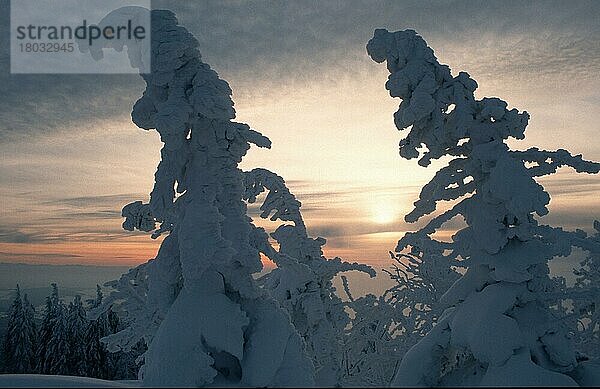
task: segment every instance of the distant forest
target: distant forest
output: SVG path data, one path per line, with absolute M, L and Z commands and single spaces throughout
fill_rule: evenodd
M 88 313 L 102 304 L 103 294 L 98 284 L 96 297 L 83 302 L 79 294 L 68 304 L 60 298 L 58 285 L 53 283 L 42 312 L 38 313 L 26 294 L 22 294 L 18 285 L 9 311 L 7 327 L 1 337 L 0 353 L 0 369 L 1 373 L 24 374 L 31 373 L 55 375 L 71 375 L 113 380 L 132 380 L 137 378 L 139 368 L 137 358 L 145 352 L 146 345 L 142 342 L 128 352 L 121 351 L 109 352 L 100 339 L 124 328 L 118 314 L 109 309 L 90 319 Z

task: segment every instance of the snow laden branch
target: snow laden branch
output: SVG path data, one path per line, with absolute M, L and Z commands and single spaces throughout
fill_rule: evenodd
M 340 258 L 328 259 L 323 256 L 322 246 L 326 243 L 324 238 L 309 238 L 300 210 L 301 204 L 286 186 L 283 178 L 265 169 L 255 169 L 244 173 L 244 182 L 246 189 L 244 197 L 252 204 L 262 192 L 268 191 L 266 198 L 260 207 L 262 218 L 294 223 L 280 225 L 270 236 L 277 241 L 279 247 L 278 251 L 272 246 L 264 229 L 258 227 L 254 231 L 254 246 L 277 265 L 276 269 L 262 277 L 259 281 L 289 313 L 293 324 L 303 338 L 316 370 L 316 385 L 321 386 L 338 386 L 343 383 L 342 361 L 345 330 L 350 321 L 348 314 L 344 309 L 344 304 L 337 294 L 332 282 L 334 277 L 340 273 L 350 271 L 364 272 L 374 277 L 375 271 L 367 265 L 342 261 Z
M 418 158 L 419 165 L 427 167 L 432 160 L 449 157 L 449 161 L 422 190 L 413 210 L 405 219 L 412 223 L 433 212 L 440 201 L 453 201 L 454 205 L 447 211 L 435 217 L 419 232 L 405 236 L 398 244 L 397 253 L 415 246 L 422 266 L 429 261 L 439 259 L 440 253 L 449 260 L 458 260 L 467 270 L 438 300 L 444 309 L 435 326 L 404 356 L 396 374 L 394 385 L 572 385 L 584 375 L 569 333 L 573 330 L 562 320 L 558 320 L 549 301 L 557 282 L 549 277 L 548 261 L 554 256 L 569 256 L 573 243 L 570 233 L 558 228 L 540 225 L 535 217 L 547 214 L 550 196 L 533 178 L 553 173 L 561 166 L 572 166 L 577 172 L 598 173 L 600 164 L 586 161 L 563 150 L 552 152 L 532 148 L 526 151 L 512 151 L 506 143 L 509 138 L 524 139 L 529 113 L 507 108 L 508 104 L 498 98 L 475 99 L 476 82 L 464 71 L 453 77 L 448 66 L 439 63 L 432 50 L 414 30 L 392 32 L 377 29 L 366 47 L 369 54 L 375 62 L 386 62 L 390 75 L 385 86 L 392 96 L 402 100 L 394 117 L 396 127 L 409 133 L 400 142 L 400 155 L 407 159 Z M 449 245 L 429 237 L 453 218 L 462 218 L 467 225 L 454 234 Z
M 596 363 L 600 363 L 600 221 L 595 220 L 593 225 L 595 234 L 583 237 L 579 236 L 577 241 L 574 245 L 586 251 L 587 255 L 581 262 L 579 268 L 573 271 L 576 277 L 574 286 L 568 289 L 562 297 L 571 300 L 573 305 L 573 311 L 571 315 L 577 320 L 578 330 L 576 333 L 576 342 L 580 351 L 587 357 Z
M 306 228 L 302 217 L 300 211 L 301 204 L 289 190 L 286 186 L 283 178 L 265 169 L 257 168 L 248 172 L 244 172 L 244 187 L 245 185 L 244 199 L 250 203 L 254 203 L 260 194 L 268 190 L 268 194 L 260 208 L 261 212 L 260 218 L 268 218 L 272 221 L 280 220 L 285 222 L 289 221 L 294 223 L 294 226 L 301 231 L 306 232 Z
M 383 269 L 395 283 L 380 296 L 369 295 L 349 302 L 348 307 L 355 313 L 348 332 L 344 367 L 349 385 L 372 385 L 376 386 L 389 385 L 393 382 L 394 374 L 403 356 L 431 330 L 443 312 L 444 306 L 440 302 L 440 298 L 459 277 L 458 268 L 462 268 L 462 264 L 449 249 L 450 243 L 434 241 L 422 230 L 415 233 L 407 233 L 399 242 L 395 252 L 390 254 L 394 262 L 389 270 Z
M 290 322 L 289 315 L 255 281 L 251 275 L 263 270 L 259 252 L 252 243 L 255 228 L 247 214 L 243 174 L 238 164 L 251 146 L 270 147 L 270 140 L 243 123 L 234 122 L 235 113 L 229 85 L 201 59 L 196 39 L 178 23 L 174 13 L 154 9 L 151 13 L 152 37 L 151 45 L 152 71 L 142 76 L 148 86 L 133 108 L 132 119 L 142 129 L 158 131 L 163 145 L 149 204 L 134 202 L 123 209 L 125 229 L 153 230 L 158 222 L 154 237 L 167 232 L 156 258 L 124 275 L 112 285 L 116 290 L 107 303 L 127 313 L 128 325 L 123 331 L 107 339 L 112 346 L 128 348 L 143 336 L 148 345 L 141 374 L 145 386 L 308 386 L 314 384 L 314 367 L 306 353 L 302 339 Z M 149 12 L 140 8 L 126 7 L 107 15 L 100 24 L 113 21 L 137 12 Z M 129 56 L 139 55 L 129 47 Z

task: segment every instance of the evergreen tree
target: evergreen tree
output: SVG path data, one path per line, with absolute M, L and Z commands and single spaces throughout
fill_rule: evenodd
M 588 252 L 584 260 L 579 264 L 582 266 L 574 271 L 576 277 L 575 284 L 565 292 L 565 297 L 572 301 L 574 311 L 572 316 L 577 320 L 578 328 L 575 339 L 577 350 L 581 352 L 586 358 L 589 358 L 597 363 L 600 363 L 600 221 L 596 220 L 593 225 L 595 233 L 580 239 L 578 246 Z
M 14 373 L 21 374 L 34 372 L 35 367 L 36 327 L 34 319 L 34 309 L 26 295 L 22 299 L 19 287 L 17 284 L 16 295 L 9 313 L 9 322 L 3 345 L 3 370 L 7 373 Z
M 80 296 L 76 296 L 73 301 L 69 304 L 67 326 L 67 335 L 69 347 L 68 360 L 69 374 L 76 376 L 86 376 L 87 372 L 86 359 L 86 336 L 89 323 L 86 317 L 86 312 L 83 306 Z
M 529 114 L 507 107 L 507 103 L 497 98 L 476 99 L 474 93 L 478 84 L 464 71 L 453 77 L 448 66 L 440 64 L 426 42 L 412 30 L 391 33 L 386 30 L 377 30 L 367 46 L 368 54 L 377 62 L 386 61 L 390 76 L 386 84 L 391 96 L 401 98 L 402 102 L 394 116 L 396 127 L 409 130 L 407 137 L 400 142 L 400 155 L 406 159 L 419 158 L 419 165 L 428 166 L 432 160 L 450 156 L 449 161 L 422 190 L 414 210 L 406 216 L 406 221 L 414 222 L 435 211 L 440 201 L 456 201 L 451 209 L 431 219 L 421 231 L 430 238 L 445 223 L 456 217 L 463 218 L 467 225 L 452 236 L 451 258 L 460 258 L 461 266 L 469 268 L 440 299 L 444 311 L 434 327 L 405 355 L 397 371 L 393 385 L 421 386 L 454 385 L 483 385 L 502 386 L 525 385 L 574 385 L 579 373 L 578 361 L 565 323 L 556 320 L 554 311 L 556 282 L 549 277 L 548 261 L 555 256 L 569 256 L 573 243 L 571 235 L 561 229 L 539 224 L 535 217 L 547 214 L 550 197 L 535 178 L 554 173 L 560 166 L 570 166 L 578 172 L 598 173 L 600 165 L 586 161 L 563 150 L 547 151 L 531 148 L 525 151 L 510 150 L 507 138 L 524 139 Z M 436 239 L 432 239 L 420 248 L 424 254 L 437 246 Z
M 37 342 L 37 327 L 35 321 L 35 307 L 29 302 L 27 294 L 24 294 L 21 306 L 22 311 L 19 318 L 20 320 L 18 326 L 17 337 L 14 342 L 15 347 L 14 354 L 14 362 L 13 364 L 15 373 L 33 373 L 35 370 L 35 358 Z
M 19 285 L 16 286 L 15 297 L 12 303 L 9 311 L 7 331 L 6 331 L 3 344 L 3 359 L 4 371 L 10 373 L 14 372 L 14 361 L 16 346 L 16 337 L 17 339 L 19 321 L 22 314 L 22 303 Z
M 137 379 L 139 367 L 136 361 L 139 355 L 143 354 L 146 350 L 144 341 L 140 341 L 130 350 L 122 350 L 111 352 L 107 349 L 105 366 L 106 370 L 106 378 L 112 380 L 128 380 Z M 108 330 L 109 334 L 115 334 L 125 328 L 118 315 L 110 308 L 106 314 L 108 325 Z
M 52 283 L 52 292 L 46 299 L 46 308 L 39 334 L 39 340 L 35 320 L 35 309 L 28 299 L 27 295 L 22 296 L 18 286 L 9 314 L 8 330 L 3 338 L 2 349 L 2 372 L 19 374 L 34 373 L 85 376 L 107 379 L 137 379 L 138 369 L 136 358 L 147 350 L 142 340 L 130 350 L 109 353 L 101 340 L 105 336 L 116 333 L 124 328 L 116 312 L 109 310 L 103 313 L 95 321 L 89 321 L 80 296 L 76 296 L 67 308 L 60 299 L 57 285 Z M 98 285 L 96 298 L 90 301 L 91 308 L 97 308 L 103 303 L 103 293 Z
M 138 360 L 142 354 L 144 354 L 147 350 L 146 344 L 142 341 L 140 341 L 128 351 L 121 351 L 113 355 L 117 356 L 115 363 L 114 362 L 113 380 L 133 380 L 138 379 L 139 365 Z
M 108 352 L 101 339 L 110 334 L 108 319 L 105 311 L 89 323 L 85 337 L 85 346 L 86 344 L 85 357 L 88 377 L 99 378 L 104 379 L 109 378 L 108 356 Z M 103 299 L 103 295 L 100 286 L 97 284 L 97 292 L 96 299 L 91 300 L 91 310 L 101 306 Z
M 425 234 L 407 233 L 399 242 L 394 253 L 389 253 L 395 262 L 390 270 L 384 270 L 397 283 L 380 296 L 368 295 L 354 300 L 349 294 L 348 308 L 355 313 L 347 332 L 344 362 L 346 381 L 349 385 L 389 386 L 403 355 L 432 329 L 444 310 L 439 302 L 440 298 L 460 275 L 454 269 L 461 264 L 449 254 L 444 256 L 445 244 L 432 245 L 430 238 Z M 419 247 L 427 247 L 426 251 Z
M 58 293 L 58 288 L 53 284 L 52 299 L 54 303 L 53 307 L 54 313 L 51 336 L 47 345 L 43 371 L 45 374 L 60 375 L 65 375 L 69 374 L 68 356 L 69 350 L 68 332 L 67 313 L 67 309 L 64 304 L 59 298 Z
M 134 107 L 131 118 L 142 129 L 156 129 L 164 143 L 149 204 L 135 202 L 123 207 L 124 229 L 151 231 L 157 222 L 161 224 L 152 236 L 168 232 L 155 259 L 122 277 L 108 304 L 127 312 L 128 327 L 108 340 L 111 345 L 133 346 L 143 336 L 149 347 L 144 357 L 143 384 L 151 386 L 199 386 L 212 384 L 226 386 L 305 386 L 314 384 L 314 367 L 305 352 L 302 340 L 290 322 L 288 314 L 254 281 L 253 274 L 263 270 L 259 252 L 251 243 L 252 226 L 243 197 L 243 174 L 238 165 L 252 144 L 262 147 L 270 147 L 270 140 L 245 124 L 232 121 L 235 116 L 229 85 L 201 59 L 197 40 L 184 28 L 179 26 L 174 13 L 162 10 L 152 10 L 152 72 L 143 75 L 148 87 Z M 119 8 L 100 22 L 111 23 L 125 16 Z M 139 53 L 130 47 L 129 52 L 133 61 Z
M 38 349 L 38 372 L 42 374 L 64 375 L 69 374 L 68 361 L 68 354 L 69 346 L 68 342 L 66 308 L 60 299 L 57 285 L 53 282 L 51 295 L 46 298 L 46 312 L 42 324 L 40 335 L 40 343 Z
M 45 373 L 45 361 L 48 345 L 52 336 L 56 313 L 56 306 L 58 303 L 58 290 L 56 284 L 52 283 L 52 291 L 51 295 L 46 297 L 44 315 L 40 329 L 38 339 L 37 358 L 36 356 L 37 363 L 37 367 L 36 369 L 38 373 Z
M 86 375 L 90 377 L 114 380 L 137 379 L 139 368 L 137 362 L 137 358 L 146 351 L 145 343 L 140 341 L 129 349 L 125 350 L 121 348 L 108 349 L 102 339 L 113 334 L 117 333 L 125 328 L 117 314 L 111 309 L 110 305 L 103 307 L 104 297 L 101 289 L 98 284 L 96 298 L 88 301 L 90 310 L 94 319 L 90 321 L 88 327 L 85 337 Z
M 311 357 L 315 370 L 315 382 L 317 386 L 336 386 L 344 383 L 344 374 L 342 366 L 342 348 L 346 334 L 345 330 L 351 321 L 342 301 L 336 293 L 332 280 L 339 273 L 350 271 L 361 271 L 375 278 L 375 271 L 367 265 L 344 262 L 339 258 L 329 259 L 324 256 L 322 247 L 327 241 L 323 238 L 313 238 L 309 236 L 300 210 L 301 204 L 288 189 L 283 178 L 272 172 L 265 169 L 255 169 L 244 173 L 244 182 L 246 189 L 243 197 L 253 204 L 262 192 L 269 191 L 260 209 L 260 217 L 274 221 L 278 219 L 292 224 L 282 224 L 270 235 L 278 244 L 276 250 L 269 241 L 269 237 L 264 229 L 255 227 L 252 242 L 257 249 L 276 264 L 277 268 L 262 277 L 258 280 L 290 315 L 291 322 L 304 341 L 307 353 Z

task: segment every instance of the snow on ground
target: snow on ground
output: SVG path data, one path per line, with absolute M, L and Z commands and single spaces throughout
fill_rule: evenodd
M 81 388 L 85 387 L 89 388 L 100 387 L 137 387 L 142 386 L 135 381 L 110 381 L 84 377 L 49 375 L 25 374 L 0 374 L 0 387 L 4 388 L 7 387 L 61 387 L 59 388 L 72 387 Z

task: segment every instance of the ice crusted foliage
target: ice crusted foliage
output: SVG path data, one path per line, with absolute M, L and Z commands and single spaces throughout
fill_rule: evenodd
M 69 304 L 67 320 L 67 336 L 69 349 L 68 358 L 68 363 L 70 371 L 68 375 L 79 376 L 84 376 L 87 374 L 86 355 L 86 334 L 88 323 L 86 316 L 86 312 L 81 300 L 81 296 L 76 296 L 73 301 Z
M 283 178 L 265 169 L 256 169 L 244 173 L 245 192 L 243 197 L 252 204 L 262 192 L 269 191 L 260 207 L 261 217 L 293 223 L 280 225 L 270 236 L 278 243 L 279 249 L 275 249 L 269 241 L 267 233 L 263 228 L 254 228 L 252 243 L 261 253 L 273 261 L 278 267 L 258 280 L 289 313 L 293 324 L 304 340 L 308 351 L 316 370 L 316 385 L 321 386 L 336 386 L 342 384 L 343 378 L 342 360 L 346 325 L 350 324 L 350 318 L 344 307 L 344 303 L 336 293 L 332 280 L 339 273 L 353 270 L 366 273 L 374 278 L 376 272 L 368 266 L 363 264 L 343 262 L 340 258 L 328 259 L 323 256 L 322 246 L 326 243 L 324 238 L 309 238 L 300 210 L 301 204 L 286 186 Z
M 19 327 L 23 311 L 23 303 L 19 286 L 17 285 L 15 292 L 15 297 L 8 312 L 8 321 L 6 333 L 5 333 L 2 345 L 2 358 L 3 372 L 10 372 L 14 369 L 12 360 L 13 360 L 17 348 L 15 339 L 20 331 Z
M 449 249 L 450 244 L 433 240 L 428 236 L 426 231 L 407 232 L 399 241 L 394 253 L 390 253 L 395 262 L 392 271 L 387 271 L 391 278 L 398 283 L 386 292 L 390 297 L 390 302 L 397 309 L 394 319 L 399 325 L 405 347 L 411 347 L 431 330 L 442 313 L 443 306 L 440 302 L 441 297 L 454 283 L 461 276 L 457 269 L 462 267 L 461 262 L 455 257 L 456 253 Z
M 243 198 L 245 191 L 242 172 L 237 166 L 251 145 L 270 147 L 270 140 L 242 123 L 233 122 L 235 115 L 229 85 L 201 60 L 196 39 L 184 28 L 179 26 L 173 13 L 156 9 L 151 13 L 152 29 L 152 73 L 142 75 L 148 87 L 133 108 L 132 119 L 141 129 L 156 129 L 164 143 L 149 204 L 133 203 L 123 209 L 126 229 L 152 230 L 155 222 L 160 224 L 153 237 L 168 232 L 155 259 L 126 274 L 113 285 L 117 290 L 105 303 L 126 310 L 130 326 L 107 339 L 112 346 L 132 347 L 143 336 L 149 345 L 144 357 L 143 380 L 146 386 L 168 386 L 240 385 L 247 386 L 306 386 L 314 383 L 314 367 L 305 352 L 302 339 L 294 329 L 286 312 L 253 279 L 251 275 L 263 269 L 259 254 L 254 244 L 254 229 Z M 104 21 L 124 17 L 118 10 L 107 16 Z
M 39 337 L 39 344 L 37 360 L 38 362 L 38 372 L 42 374 L 61 375 L 69 375 L 69 342 L 67 329 L 68 325 L 67 316 L 67 308 L 60 298 L 57 285 L 53 282 L 51 295 L 46 300 L 45 315 L 43 319 Z
M 579 324 L 576 340 L 576 347 L 580 351 L 587 357 L 597 363 L 600 363 L 600 221 L 595 221 L 594 224 L 595 233 L 580 240 L 574 244 L 587 251 L 588 255 L 581 263 L 581 267 L 575 270 L 576 280 L 574 286 L 568 290 L 566 294 L 573 304 L 573 313 Z
M 419 165 L 428 166 L 432 160 L 446 157 L 451 159 L 423 189 L 413 211 L 406 216 L 406 221 L 413 222 L 435 211 L 439 201 L 454 201 L 453 207 L 430 221 L 420 232 L 430 236 L 454 216 L 462 217 L 467 224 L 453 236 L 450 258 L 459 258 L 462 266 L 468 269 L 439 300 L 445 309 L 432 329 L 404 357 L 395 376 L 393 385 L 575 385 L 580 373 L 578 360 L 565 321 L 557 320 L 547 300 L 556 285 L 549 277 L 548 261 L 553 257 L 569 255 L 572 245 L 571 234 L 560 229 L 538 224 L 533 215 L 546 215 L 550 197 L 533 178 L 553 173 L 561 166 L 570 166 L 578 172 L 598 173 L 600 165 L 582 160 L 581 156 L 572 156 L 566 150 L 545 151 L 534 148 L 524 151 L 511 151 L 506 143 L 507 138 L 523 139 L 529 115 L 507 107 L 507 103 L 497 98 L 475 99 L 476 82 L 464 71 L 453 77 L 448 66 L 441 65 L 423 39 L 411 30 L 392 33 L 377 29 L 366 49 L 375 62 L 386 62 L 390 75 L 386 84 L 391 96 L 403 99 L 393 118 L 398 129 L 408 129 L 409 133 L 400 143 L 400 155 L 406 159 L 419 158 Z M 436 249 L 438 242 L 433 239 L 418 248 L 425 253 Z
M 346 329 L 342 359 L 343 386 L 374 386 L 378 387 L 389 386 L 395 370 L 400 359 L 400 354 L 399 350 L 402 346 L 402 338 L 394 336 L 396 327 L 393 318 L 396 313 L 388 295 L 378 296 L 368 294 L 357 299 L 351 298 L 347 305 L 351 313 L 351 323 Z
M 28 372 L 33 371 L 35 367 L 36 341 L 36 324 L 34 318 L 35 311 L 33 306 L 29 301 L 27 295 L 21 296 L 19 286 L 17 285 L 15 297 L 8 314 L 8 323 L 6 332 L 2 346 L 2 361 L 3 373 L 15 373 L 22 374 Z
M 368 295 L 355 300 L 351 297 L 348 306 L 354 313 L 351 325 L 347 330 L 344 364 L 346 384 L 353 385 L 389 386 L 403 355 L 433 328 L 443 310 L 443 306 L 439 302 L 442 295 L 459 278 L 459 273 L 455 270 L 461 264 L 445 252 L 448 244 L 443 242 L 434 242 L 425 234 L 418 232 L 407 234 L 400 240 L 395 253 L 389 253 L 395 262 L 389 270 L 383 270 L 397 283 L 380 296 Z M 419 247 L 428 247 L 426 252 Z
M 115 367 L 110 365 L 111 359 L 111 355 L 102 342 L 102 339 L 115 332 L 110 330 L 109 320 L 110 308 L 108 308 L 95 315 L 93 319 L 89 323 L 87 327 L 85 337 L 86 352 L 87 375 L 96 378 L 109 379 L 113 378 L 110 373 Z M 92 310 L 102 309 L 104 296 L 99 285 L 97 285 L 96 298 L 88 301 Z

